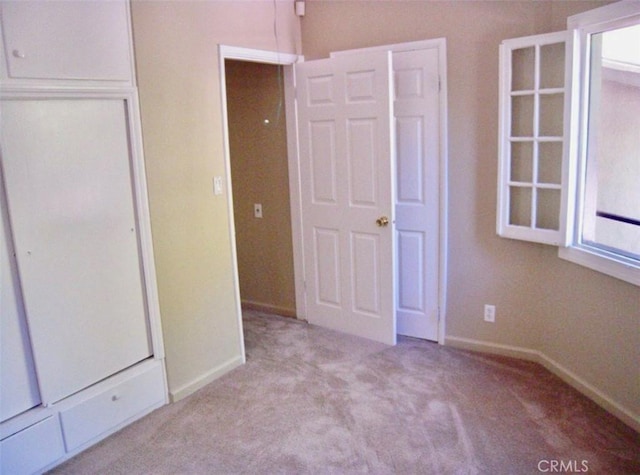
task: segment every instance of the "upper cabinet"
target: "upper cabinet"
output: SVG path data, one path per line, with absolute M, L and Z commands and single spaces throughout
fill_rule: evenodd
M 99 2 L 67 1 L 54 2 L 32 1 L 0 1 L 0 17 L 2 49 L 1 78 L 5 85 L 51 85 L 52 80 L 61 85 L 69 84 L 76 85 L 80 82 L 88 82 L 103 85 L 125 86 L 134 84 L 133 61 L 128 3 L 122 0 Z

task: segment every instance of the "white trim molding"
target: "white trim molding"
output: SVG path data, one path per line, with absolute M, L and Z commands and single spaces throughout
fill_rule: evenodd
M 586 381 L 581 377 L 546 355 L 541 351 L 480 340 L 451 336 L 446 336 L 445 345 L 455 348 L 517 358 L 538 363 L 607 411 L 635 430 L 640 432 L 640 414 L 635 414 L 629 409 L 620 404 L 596 387 Z
M 224 375 L 230 371 L 244 364 L 244 354 L 243 357 L 237 357 L 230 359 L 214 368 L 203 375 L 178 388 L 174 391 L 170 391 L 170 400 L 172 404 L 192 394 L 203 387 Z
M 225 63 L 227 59 L 248 61 L 285 66 L 284 80 L 285 84 L 285 94 L 289 97 L 294 87 L 292 83 L 293 75 L 290 71 L 293 64 L 304 59 L 304 57 L 293 54 L 253 49 L 224 45 L 218 45 L 222 123 L 223 129 L 224 165 L 230 243 L 232 259 L 235 305 L 238 322 L 238 336 L 241 347 L 241 364 L 246 361 L 242 320 L 242 308 L 237 260 L 236 233 L 235 229 L 231 169 L 231 161 L 229 139 L 229 130 L 227 106 L 226 76 Z M 299 290 L 304 288 L 303 274 L 299 268 L 299 264 L 302 260 L 302 242 L 296 242 L 296 230 L 301 228 L 299 208 L 299 187 L 297 179 L 297 148 L 288 147 L 289 158 L 290 196 L 291 201 L 295 283 L 297 297 Z M 287 100 L 286 110 L 288 143 L 292 142 L 290 137 L 295 137 L 297 142 L 297 133 L 292 124 L 296 122 L 295 117 L 290 114 L 290 107 Z M 297 306 L 305 300 L 297 298 Z

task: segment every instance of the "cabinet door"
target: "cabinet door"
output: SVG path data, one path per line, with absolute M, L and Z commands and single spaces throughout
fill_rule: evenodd
M 0 422 L 4 421 L 38 405 L 40 401 L 31 348 L 14 259 L 12 241 L 8 226 L 8 217 L 6 211 L 4 192 L 0 176 L 0 272 L 1 276 L 0 287 L 0 371 Z
M 151 356 L 132 184 L 127 104 L 126 100 L 93 98 L 73 99 L 3 99 L 2 157 L 5 174 L 10 217 L 14 234 L 15 248 L 40 389 L 43 402 L 52 403 Z
M 14 79 L 49 79 L 132 81 L 128 5 L 125 0 L 103 1 L 3 1 L 0 6 L 2 10 L 2 26 L 8 78 Z

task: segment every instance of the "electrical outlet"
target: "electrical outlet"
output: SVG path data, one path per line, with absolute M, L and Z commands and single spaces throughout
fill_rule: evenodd
M 485 304 L 484 309 L 484 321 L 489 322 L 495 322 L 495 317 L 496 309 L 494 305 L 491 305 Z
M 254 217 L 257 218 L 262 218 L 263 216 L 262 210 L 262 206 L 260 203 L 256 203 L 255 205 L 254 203 Z

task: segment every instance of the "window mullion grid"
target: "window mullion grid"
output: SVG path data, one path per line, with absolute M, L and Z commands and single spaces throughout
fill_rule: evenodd
M 512 180 L 512 143 L 519 140 L 514 138 L 512 127 L 513 121 L 513 97 L 521 94 L 514 92 L 513 77 L 513 49 L 509 48 L 508 59 L 509 69 L 510 73 L 509 77 L 507 118 L 508 130 L 508 139 L 506 142 L 506 160 L 507 170 L 505 171 L 504 190 L 505 199 L 507 204 L 501 209 L 504 213 L 504 222 L 509 223 L 510 221 L 509 216 L 512 205 L 511 200 L 511 189 L 517 183 Z
M 537 230 L 537 209 L 538 173 L 540 126 L 539 128 L 540 116 L 540 45 L 536 43 L 534 58 L 534 89 L 533 132 L 532 163 L 533 170 L 532 171 L 531 198 L 531 227 Z

